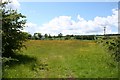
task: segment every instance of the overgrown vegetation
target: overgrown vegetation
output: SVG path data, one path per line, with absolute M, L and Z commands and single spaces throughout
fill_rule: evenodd
M 112 57 L 113 55 L 114 60 L 118 62 L 120 62 L 120 37 L 118 36 L 112 36 L 114 37 L 109 36 L 105 36 L 99 39 L 98 40 L 97 42 L 102 44 L 102 46 L 106 46 L 105 47 L 111 55 Z
M 72 79 L 77 78 L 117 78 L 118 76 L 118 69 L 117 62 L 115 62 L 111 56 L 100 46 L 93 41 L 89 41 L 71 40 L 31 40 L 25 43 L 27 48 L 27 50 L 25 49 L 23 49 L 23 53 L 19 53 L 21 56 L 19 59 L 19 61 L 11 61 L 7 63 L 8 64 L 3 67 L 3 77 L 6 78 L 74 78 Z M 22 56 L 24 53 L 27 56 Z M 35 57 L 34 58 L 34 59 L 31 58 Z M 37 60 L 34 60 L 35 59 Z
M 25 33 L 21 31 L 23 28 L 26 22 L 25 18 L 26 18 L 25 16 L 20 13 L 17 12 L 17 10 L 13 10 L 5 6 L 11 2 L 3 2 L 5 3 L 1 3 L 1 10 L 0 10 L 2 13 L 2 56 L 5 57 L 12 57 L 15 52 L 15 51 L 19 51 L 21 48 L 25 46 L 24 44 L 23 46 L 23 42 L 25 42 L 27 38 L 26 33 Z

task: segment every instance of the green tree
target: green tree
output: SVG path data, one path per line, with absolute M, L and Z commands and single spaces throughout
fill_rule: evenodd
M 42 38 L 42 34 L 41 33 L 37 33 L 40 40 Z
M 32 35 L 30 34 L 28 34 L 28 39 L 32 39 Z
M 39 38 L 39 37 L 37 33 L 33 33 L 35 34 L 33 35 L 35 40 L 38 40 Z
M 48 35 L 46 34 L 44 35 L 47 40 L 48 36 Z
M 53 37 L 49 34 L 48 39 L 49 37 L 49 39 Z
M 5 57 L 10 57 L 14 54 L 17 49 L 18 51 L 22 49 L 21 48 L 25 46 L 23 43 L 24 42 L 28 39 L 27 38 L 24 32 L 20 31 L 24 28 L 22 27 L 25 27 L 26 20 L 25 19 L 26 17 L 20 13 L 16 12 L 18 11 L 16 10 L 9 9 L 5 6 L 10 3 L 8 2 L 3 3 L 1 4 L 1 8 L 0 10 L 2 13 L 2 21 L 1 19 L 2 23 L 2 56 Z
M 61 40 L 62 36 L 62 33 L 58 34 L 58 36 Z
M 32 35 L 26 32 L 22 32 L 24 33 L 24 37 L 25 35 L 27 39 L 32 39 Z
M 70 35 L 66 35 L 66 36 L 65 40 L 69 40 L 71 38 Z
M 34 36 L 35 40 L 38 40 L 42 38 L 42 37 L 41 33 L 34 33 Z

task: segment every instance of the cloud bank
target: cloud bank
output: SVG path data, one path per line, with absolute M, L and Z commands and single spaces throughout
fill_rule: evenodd
M 106 33 L 109 34 L 114 33 L 118 33 L 118 9 L 112 9 L 112 15 L 110 16 L 103 17 L 97 16 L 92 20 L 86 20 L 79 15 L 75 18 L 77 18 L 77 21 L 71 19 L 73 18 L 70 16 L 59 16 L 54 18 L 47 23 L 43 24 L 41 25 L 43 26 L 39 26 L 36 24 L 32 23 L 28 23 L 25 25 L 29 27 L 24 28 L 24 31 L 28 32 L 32 34 L 35 32 L 38 32 L 43 34 L 48 33 L 46 34 L 57 35 L 60 33 L 62 33 L 64 35 L 70 34 L 79 35 L 84 35 L 99 34 L 103 34 L 103 30 L 105 26 L 106 28 Z

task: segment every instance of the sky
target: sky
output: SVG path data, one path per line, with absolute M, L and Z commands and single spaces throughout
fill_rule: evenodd
M 104 27 L 106 27 L 106 33 L 109 34 L 114 33 L 118 33 L 118 2 L 19 2 L 16 0 L 14 0 L 13 4 L 11 4 L 14 9 L 18 9 L 18 11 L 27 17 L 27 21 L 26 26 L 23 31 L 28 32 L 33 35 L 36 32 L 38 32 L 44 35 L 45 34 L 57 35 L 60 33 L 62 33 L 64 35 L 70 34 L 79 35 L 84 35 L 103 34 Z

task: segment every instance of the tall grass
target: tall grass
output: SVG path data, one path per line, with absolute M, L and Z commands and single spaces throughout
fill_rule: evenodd
M 18 54 L 27 56 L 26 58 L 31 60 L 29 62 L 25 63 L 23 62 L 27 59 L 24 60 L 25 57 L 23 57 L 21 63 L 17 64 L 15 62 L 14 66 L 8 65 L 4 65 L 3 72 L 3 77 L 11 78 L 9 77 L 16 78 L 39 78 L 116 78 L 118 73 L 118 69 L 117 64 L 112 58 L 103 48 L 98 45 L 93 41 L 88 41 L 70 40 L 32 40 L 25 43 L 28 49 L 23 49 L 23 52 Z M 34 59 L 36 60 L 33 60 Z

